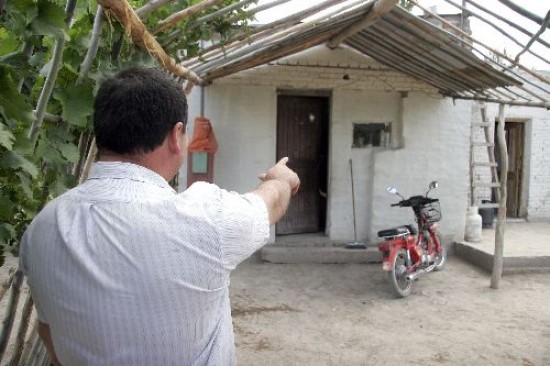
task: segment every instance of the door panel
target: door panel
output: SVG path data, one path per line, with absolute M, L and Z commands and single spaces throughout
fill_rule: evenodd
M 277 160 L 287 155 L 289 159 L 289 167 L 297 172 L 301 180 L 300 190 L 293 199 L 285 217 L 276 225 L 276 234 L 288 234 L 318 232 L 324 230 L 324 222 L 326 207 L 326 199 L 319 192 L 326 192 L 327 182 L 328 121 L 328 99 L 320 97 L 291 96 L 281 95 L 278 99 L 277 128 Z

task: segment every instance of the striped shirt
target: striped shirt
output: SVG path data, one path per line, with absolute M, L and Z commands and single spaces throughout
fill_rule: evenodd
M 87 181 L 57 198 L 46 206 L 33 221 L 23 237 L 20 253 L 20 265 L 27 277 L 35 303 L 39 320 L 49 325 L 57 356 L 63 365 L 235 365 L 235 351 L 229 295 L 229 274 L 237 265 L 266 243 L 269 233 L 268 213 L 264 201 L 255 194 L 240 195 L 203 182 L 194 184 L 183 193 L 177 194 L 162 177 L 144 167 L 127 163 L 99 162 L 94 165 Z

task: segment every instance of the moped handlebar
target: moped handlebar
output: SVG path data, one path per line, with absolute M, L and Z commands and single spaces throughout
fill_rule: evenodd
M 404 200 L 401 200 L 400 202 L 389 205 L 392 207 L 400 206 L 398 207 L 414 207 L 439 201 L 439 199 L 420 196 L 413 196 L 408 199 Z

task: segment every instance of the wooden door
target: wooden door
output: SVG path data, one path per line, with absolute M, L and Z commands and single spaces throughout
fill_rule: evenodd
M 276 235 L 285 234 L 308 233 L 323 231 L 325 227 L 326 211 L 328 136 L 328 97 L 316 97 L 281 95 L 278 97 L 277 116 L 277 160 L 285 156 L 289 157 L 289 167 L 297 173 L 301 180 L 300 191 L 293 198 L 285 217 L 276 225 Z
M 508 158 L 507 187 L 507 217 L 519 217 L 520 215 L 522 181 L 523 165 L 524 137 L 524 124 L 520 122 L 505 122 L 505 133 L 507 146 Z M 497 145 L 495 148 L 495 156 L 500 168 L 500 160 L 500 156 Z M 500 169 L 498 173 L 500 177 Z
M 521 196 L 521 181 L 523 166 L 523 128 L 524 124 L 519 122 L 506 122 L 505 125 L 509 163 L 507 177 L 507 216 L 512 217 L 519 217 L 520 202 Z

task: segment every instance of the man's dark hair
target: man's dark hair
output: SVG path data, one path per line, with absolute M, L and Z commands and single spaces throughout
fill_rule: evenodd
M 134 67 L 121 71 L 104 81 L 97 94 L 94 105 L 93 125 L 98 149 L 106 149 L 121 154 L 128 154 L 140 152 L 149 152 L 160 146 L 170 131 L 177 122 L 187 123 L 187 102 L 182 86 L 162 70 L 151 68 Z

